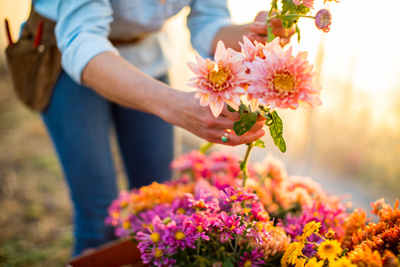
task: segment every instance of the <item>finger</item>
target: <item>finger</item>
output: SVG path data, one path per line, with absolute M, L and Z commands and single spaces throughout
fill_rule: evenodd
M 246 35 L 252 42 L 256 41 L 260 43 L 264 44 L 268 42 L 268 36 L 256 34 L 257 33 L 250 33 Z
M 268 35 L 267 26 L 265 22 L 260 22 L 256 21 L 252 23 L 249 26 L 250 31 L 254 33 L 262 35 Z
M 232 120 L 236 121 L 240 120 L 240 116 L 238 112 L 237 111 L 233 112 L 229 111 L 227 106 L 226 103 L 221 113 L 221 115 L 226 117 Z
M 230 146 L 234 146 L 253 142 L 259 139 L 265 135 L 265 129 L 261 129 L 257 131 L 250 131 L 241 136 L 238 136 L 232 131 L 228 133 L 228 138 L 227 142 L 223 142 L 221 138 L 226 133 L 222 133 L 219 140 L 218 139 L 217 143 Z

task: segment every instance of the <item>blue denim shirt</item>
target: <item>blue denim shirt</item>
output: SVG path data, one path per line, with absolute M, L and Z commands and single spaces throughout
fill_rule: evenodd
M 82 71 L 90 60 L 101 52 L 110 51 L 119 53 L 117 48 L 112 45 L 108 38 L 128 38 L 143 34 L 152 33 L 160 31 L 167 20 L 178 13 L 186 6 L 190 6 L 190 12 L 187 18 L 187 25 L 190 31 L 192 45 L 202 57 L 210 56 L 211 44 L 216 33 L 223 27 L 232 23 L 226 0 L 110 0 L 34 0 L 35 10 L 42 15 L 57 21 L 56 32 L 57 43 L 62 55 L 62 64 L 64 69 L 76 82 L 80 83 Z M 140 45 L 133 49 L 141 49 Z M 153 62 L 143 62 L 148 65 Z M 157 42 L 158 38 L 151 42 Z M 142 45 L 147 47 L 149 43 Z M 161 60 L 161 64 L 167 64 Z

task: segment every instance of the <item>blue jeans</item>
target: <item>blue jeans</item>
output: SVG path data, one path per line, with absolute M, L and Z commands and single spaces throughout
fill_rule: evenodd
M 50 105 L 42 114 L 43 118 L 58 154 L 70 192 L 74 210 L 74 232 L 75 238 L 74 255 L 80 254 L 84 249 L 96 247 L 115 238 L 112 228 L 104 224 L 108 206 L 119 195 L 116 180 L 116 172 L 113 162 L 110 144 L 111 129 L 114 127 L 130 188 L 138 187 L 149 184 L 154 181 L 162 182 L 171 177 L 169 165 L 173 158 L 173 126 L 153 115 L 120 106 L 105 99 L 91 89 L 77 84 L 62 72 L 56 84 Z M 166 82 L 168 77 L 163 77 L 162 81 Z M 142 88 L 130 88 L 135 91 Z

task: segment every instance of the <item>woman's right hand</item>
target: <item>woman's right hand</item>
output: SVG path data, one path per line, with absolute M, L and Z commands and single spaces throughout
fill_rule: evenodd
M 225 104 L 224 108 L 219 117 L 215 118 L 212 113 L 209 106 L 201 106 L 198 99 L 194 97 L 195 92 L 181 92 L 176 100 L 171 106 L 171 109 L 175 110 L 170 118 L 166 120 L 175 125 L 183 128 L 203 139 L 209 142 L 233 146 L 252 142 L 259 139 L 266 133 L 262 128 L 265 122 L 264 118 L 260 116 L 260 117 L 250 131 L 241 136 L 237 136 L 232 129 L 234 122 L 240 119 L 238 112 L 230 112 Z M 221 141 L 221 137 L 228 131 L 228 141 L 225 143 Z

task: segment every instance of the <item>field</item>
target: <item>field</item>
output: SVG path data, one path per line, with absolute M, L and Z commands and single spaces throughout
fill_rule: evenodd
M 69 202 L 67 188 L 64 183 L 58 162 L 43 124 L 39 115 L 28 110 L 17 101 L 10 87 L 10 81 L 4 71 L 0 72 L 0 192 L 0 229 L 0 266 L 61 266 L 69 258 L 72 241 L 71 214 L 71 206 Z

